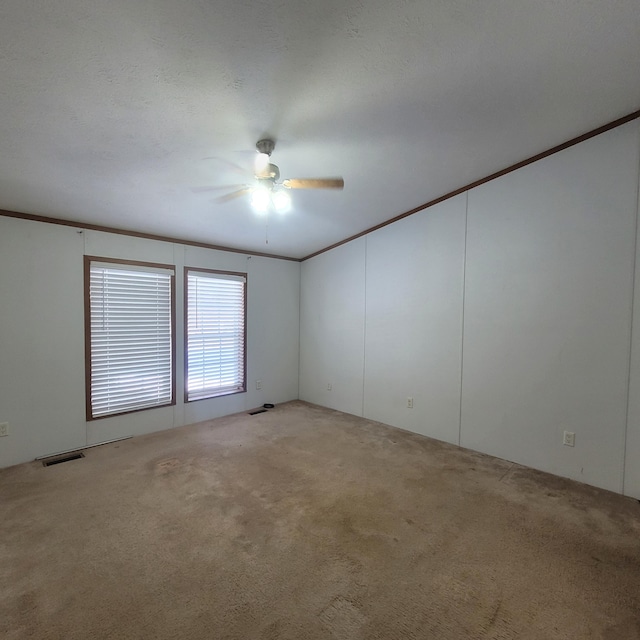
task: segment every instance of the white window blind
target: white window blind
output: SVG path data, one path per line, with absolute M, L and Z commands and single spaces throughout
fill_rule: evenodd
M 245 298 L 246 276 L 199 271 L 187 269 L 186 320 L 187 325 L 186 384 L 186 399 L 190 401 L 238 392 L 245 390 Z
M 90 396 L 91 418 L 99 417 L 169 404 L 173 401 L 172 384 L 172 287 L 173 270 L 153 267 L 98 262 L 90 261 L 90 337 L 91 365 Z

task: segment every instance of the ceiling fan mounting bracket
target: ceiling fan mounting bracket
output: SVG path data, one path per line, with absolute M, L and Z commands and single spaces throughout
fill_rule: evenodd
M 256 144 L 256 148 L 258 152 L 266 155 L 271 156 L 271 154 L 275 148 L 275 141 L 271 139 L 261 139 Z

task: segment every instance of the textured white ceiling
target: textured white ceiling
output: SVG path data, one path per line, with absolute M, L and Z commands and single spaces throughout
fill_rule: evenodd
M 232 2 L 197 0 L 2 0 L 0 7 L 0 208 L 300 258 L 468 183 L 640 108 L 640 5 L 638 0 L 394 0 L 236 0 Z M 194 193 L 193 187 L 244 182 L 229 162 L 250 168 L 255 141 L 267 133 L 278 140 L 273 159 L 285 177 L 345 176 L 344 192 L 293 191 L 294 207 L 286 216 L 269 215 L 267 236 L 266 220 L 253 214 L 246 199 L 218 205 L 212 200 L 221 192 Z

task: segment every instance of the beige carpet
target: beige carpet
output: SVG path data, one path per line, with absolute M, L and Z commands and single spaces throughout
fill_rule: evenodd
M 47 639 L 343 639 L 590 639 L 617 640 L 640 639 L 640 506 L 638 502 L 354 417 L 295 401 L 254 417 L 243 414 L 88 450 L 85 459 L 47 468 L 31 463 L 0 471 L 0 636 L 5 640 L 28 638 Z

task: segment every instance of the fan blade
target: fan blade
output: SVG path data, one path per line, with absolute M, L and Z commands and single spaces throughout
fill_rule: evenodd
M 234 162 L 228 160 L 224 158 L 213 156 L 203 158 L 203 160 L 214 160 L 227 166 L 227 168 L 241 175 L 247 176 L 251 176 L 252 172 L 247 168 L 241 166 Z
M 215 202 L 220 203 L 224 203 L 234 199 L 238 198 L 251 192 L 253 188 L 249 187 L 244 187 L 244 188 L 237 190 L 219 197 L 215 199 Z
M 242 184 L 228 184 L 226 185 L 215 186 L 211 186 L 191 187 L 190 190 L 194 193 L 201 193 L 211 191 L 225 190 L 234 189 L 238 189 L 246 186 Z
M 344 189 L 344 180 L 341 178 L 331 178 L 317 179 L 307 178 L 287 179 L 283 181 L 283 187 L 290 189 Z

